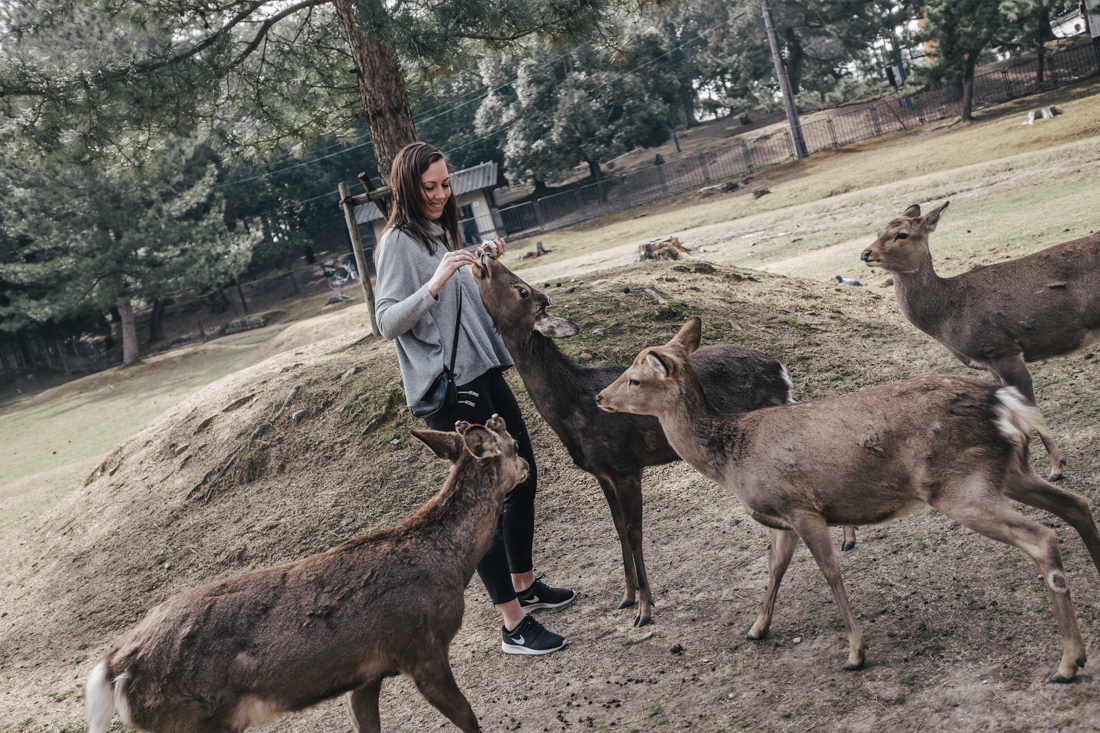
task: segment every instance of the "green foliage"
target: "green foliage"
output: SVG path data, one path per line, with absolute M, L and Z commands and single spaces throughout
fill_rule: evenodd
M 223 201 L 211 191 L 216 172 L 200 145 L 178 142 L 165 147 L 140 170 L 141 180 L 134 171 L 117 166 L 92 168 L 61 159 L 30 161 L 7 160 L 0 168 L 0 245 L 0 277 L 7 303 L 0 305 L 0 329 L 11 331 L 31 325 L 39 325 L 106 310 L 122 302 L 150 300 L 170 294 L 200 292 L 241 271 L 248 262 L 255 237 L 239 226 L 234 231 L 223 224 Z

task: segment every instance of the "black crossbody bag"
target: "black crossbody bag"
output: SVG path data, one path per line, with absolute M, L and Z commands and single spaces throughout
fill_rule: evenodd
M 457 388 L 454 375 L 454 366 L 457 353 L 457 343 L 461 319 L 462 300 L 461 279 L 458 283 L 458 305 L 455 330 L 452 347 L 452 354 L 449 367 L 445 366 L 442 373 L 434 380 L 424 397 L 411 407 L 412 414 L 419 419 L 430 420 L 450 412 L 457 406 Z

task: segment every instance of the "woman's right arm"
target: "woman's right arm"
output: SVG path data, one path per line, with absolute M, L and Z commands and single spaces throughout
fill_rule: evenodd
M 376 314 L 382 338 L 393 340 L 407 332 L 436 304 L 439 290 L 461 267 L 476 262 L 474 256 L 466 251 L 446 252 L 428 281 L 423 283 L 427 254 L 423 247 L 406 235 L 395 232 L 387 236 L 376 260 L 378 274 L 377 281 Z

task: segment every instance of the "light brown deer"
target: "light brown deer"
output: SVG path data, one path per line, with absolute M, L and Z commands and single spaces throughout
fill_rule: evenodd
M 1046 482 L 1031 469 L 1026 452 L 1030 431 L 1047 432 L 1041 415 L 1014 387 L 994 386 L 973 378 L 935 375 L 837 397 L 732 416 L 718 413 L 706 398 L 689 356 L 699 347 L 701 322 L 696 316 L 665 346 L 643 350 L 627 371 L 596 398 L 604 410 L 657 416 L 672 447 L 692 466 L 733 493 L 756 520 L 772 529 L 767 592 L 748 639 L 762 639 L 769 629 L 778 588 L 800 538 L 805 542 L 828 582 L 848 632 L 849 654 L 844 669 L 858 669 L 864 664 L 866 644 L 850 608 L 827 529 L 830 524 L 877 524 L 904 514 L 924 502 L 980 534 L 1015 546 L 1039 564 L 1063 641 L 1063 654 L 1051 682 L 1072 681 L 1087 657 L 1073 608 L 1055 532 L 1012 509 L 1009 499 L 1047 510 L 1062 518 L 1079 533 L 1096 567 L 1100 571 L 1100 536 L 1085 499 Z
M 873 244 L 860 257 L 870 267 L 881 267 L 892 273 L 895 291 L 901 311 L 915 326 L 944 345 L 955 357 L 969 366 L 990 371 L 1001 384 L 1014 386 L 1034 405 L 1038 405 L 1026 363 L 1068 354 L 1100 341 L 1100 233 L 1054 246 L 1026 257 L 977 268 L 951 278 L 939 278 L 934 269 L 927 239 L 950 202 L 946 202 L 922 216 L 919 205 L 914 205 L 884 227 Z M 1047 480 L 1060 479 L 1065 463 L 1052 436 L 1041 436 L 1053 466 Z
M 564 444 L 577 467 L 595 476 L 608 502 L 621 547 L 625 576 L 625 590 L 619 608 L 628 608 L 638 603 L 635 627 L 652 622 L 652 593 L 644 563 L 642 534 L 643 504 L 641 481 L 644 468 L 678 460 L 655 418 L 629 415 L 613 416 L 597 408 L 593 397 L 622 373 L 625 366 L 586 368 L 578 366 L 558 349 L 552 339 L 573 337 L 580 331 L 576 324 L 547 312 L 551 300 L 496 260 L 483 255 L 480 268 L 473 268 L 483 303 L 505 343 L 536 409 Z M 792 385 L 783 364 L 760 352 L 731 345 L 717 345 L 702 349 L 691 357 L 709 396 L 724 410 L 741 412 L 790 402 Z M 845 528 L 843 550 L 851 549 L 856 543 L 854 528 Z
M 500 417 L 494 416 L 483 426 L 457 423 L 457 433 L 414 430 L 413 434 L 454 465 L 442 489 L 415 514 L 393 528 L 348 541 L 328 551 L 299 561 L 217 582 L 176 595 L 152 610 L 93 670 L 86 687 L 86 707 L 90 733 L 105 733 L 116 709 L 125 725 L 158 733 L 238 733 L 253 724 L 347 693 L 348 710 L 358 731 L 380 731 L 378 700 L 383 679 L 401 674 L 410 678 L 425 698 L 465 733 L 481 730 L 472 709 L 454 681 L 448 650 L 463 621 L 465 588 L 494 537 L 505 494 L 526 478 L 528 467 Z

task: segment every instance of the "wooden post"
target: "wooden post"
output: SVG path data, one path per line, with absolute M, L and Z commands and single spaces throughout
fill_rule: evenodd
M 377 323 L 373 290 L 363 248 L 360 234 L 354 213 L 355 205 L 352 201 L 349 186 L 345 183 L 340 181 L 338 188 L 341 201 L 340 205 L 343 210 L 351 239 L 357 267 L 359 271 L 361 284 L 369 316 L 371 330 L 374 335 L 379 335 L 379 329 Z M 384 205 L 384 201 L 379 199 L 380 208 Z

